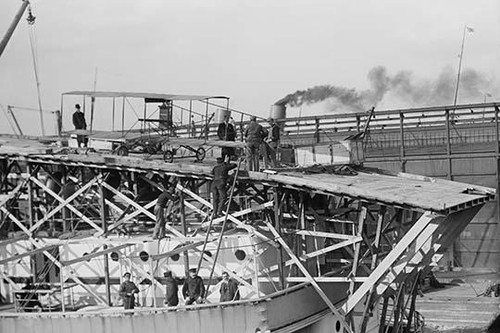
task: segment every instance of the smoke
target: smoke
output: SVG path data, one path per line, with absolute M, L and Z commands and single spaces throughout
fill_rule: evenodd
M 368 73 L 367 78 L 370 84 L 370 89 L 361 91 L 355 89 L 330 85 L 321 85 L 303 90 L 299 90 L 286 96 L 275 103 L 279 105 L 287 105 L 295 107 L 326 101 L 329 111 L 353 112 L 364 111 L 373 106 L 382 105 L 387 108 L 402 107 L 414 107 L 442 105 L 453 105 L 456 86 L 456 74 L 451 67 L 446 67 L 434 79 L 424 79 L 417 77 L 410 71 L 400 71 L 390 76 L 385 66 L 378 66 L 371 69 Z M 461 72 L 458 103 L 475 103 L 482 102 L 485 95 L 496 90 L 494 80 L 486 75 L 472 69 L 466 69 Z

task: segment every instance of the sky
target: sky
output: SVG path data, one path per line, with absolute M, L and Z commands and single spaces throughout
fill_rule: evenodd
M 31 0 L 33 14 L 37 17 L 35 27 L 41 99 L 45 110 L 60 109 L 62 92 L 74 90 L 93 90 L 95 81 L 97 90 L 130 91 L 230 96 L 232 108 L 266 117 L 272 104 L 290 93 L 320 85 L 352 88 L 361 91 L 371 88 L 367 76 L 371 69 L 382 65 L 391 76 L 403 71 L 422 84 L 434 80 L 444 71 L 456 74 L 464 25 L 473 28 L 474 32 L 466 34 L 462 69 L 472 69 L 489 83 L 481 88 L 489 101 L 500 100 L 499 80 L 500 75 L 500 0 L 420 0 L 416 1 L 388 0 L 130 0 Z M 0 104 L 36 108 L 38 104 L 29 37 L 29 29 L 24 16 L 0 59 Z M 5 33 L 20 5 L 20 0 L 1 0 L 0 5 L 0 37 Z M 39 122 L 36 112 L 20 110 L 18 116 L 26 132 L 38 134 Z M 4 113 L 0 110 L 0 133 L 11 132 Z M 389 109 L 401 106 L 389 98 L 380 102 L 378 107 Z M 482 102 L 482 96 L 476 94 L 458 102 Z M 311 105 L 303 113 L 319 111 L 326 106 Z M 48 123 L 54 122 L 49 114 Z M 55 127 L 49 124 L 48 132 Z

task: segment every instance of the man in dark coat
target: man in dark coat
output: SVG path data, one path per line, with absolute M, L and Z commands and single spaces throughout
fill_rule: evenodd
M 268 121 L 271 126 L 266 139 L 266 145 L 265 143 L 266 152 L 264 156 L 266 167 L 270 166 L 274 168 L 278 166 L 277 163 L 276 157 L 280 139 L 280 128 L 277 122 L 272 118 L 268 118 L 267 122 Z
M 185 300 L 185 305 L 190 305 L 194 303 L 194 302 L 198 303 L 202 303 L 205 293 L 205 289 L 202 278 L 197 275 L 196 267 L 189 270 L 189 275 L 186 279 L 183 286 L 182 291 L 183 296 Z
M 86 130 L 87 126 L 84 114 L 83 113 L 80 108 L 80 104 L 76 104 L 75 107 L 75 111 L 73 114 L 72 120 L 75 128 L 75 130 Z M 80 148 L 82 144 L 82 142 L 85 147 L 87 145 L 88 139 L 83 135 L 77 135 L 77 139 L 78 145 Z
M 124 309 L 134 309 L 135 302 L 135 298 L 134 294 L 135 294 L 139 293 L 139 289 L 137 287 L 134 283 L 130 281 L 131 274 L 127 271 L 123 276 L 124 280 L 120 286 L 119 291 L 119 295 L 122 297 L 124 305 Z
M 246 148 L 247 169 L 250 171 L 259 171 L 259 156 L 260 146 L 267 135 L 267 132 L 261 125 L 256 122 L 256 117 L 252 116 L 250 122 L 245 130 L 244 134 L 246 142 L 247 150 Z
M 237 165 L 233 163 L 226 163 L 223 158 L 217 158 L 217 165 L 213 168 L 212 173 L 214 177 L 211 185 L 211 189 L 213 196 L 213 211 L 214 217 L 222 216 L 225 202 L 227 198 L 227 188 L 228 172 L 236 167 Z
M 234 279 L 230 278 L 228 273 L 223 271 L 222 276 L 223 278 L 222 283 L 220 289 L 220 302 L 228 302 L 235 301 L 240 299 L 240 296 L 238 288 L 238 284 Z
M 153 234 L 153 239 L 162 239 L 165 235 L 165 226 L 166 222 L 165 218 L 171 214 L 173 207 L 174 201 L 176 200 L 175 191 L 175 186 L 171 185 L 168 190 L 165 191 L 159 195 L 154 210 L 156 217 L 156 222 Z M 165 209 L 168 211 L 165 214 Z
M 236 131 L 233 124 L 230 121 L 230 116 L 226 115 L 223 122 L 219 124 L 217 134 L 220 140 L 227 141 L 235 141 L 236 137 Z M 227 156 L 231 157 L 235 155 L 235 149 L 232 147 L 222 147 L 221 152 L 221 157 L 224 158 Z
M 172 273 L 171 271 L 167 271 L 163 274 L 166 279 L 166 298 L 165 302 L 167 306 L 177 306 L 179 302 L 178 295 L 178 286 L 177 281 L 172 277 Z

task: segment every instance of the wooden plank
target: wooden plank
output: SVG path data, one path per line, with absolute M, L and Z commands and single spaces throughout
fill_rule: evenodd
M 76 263 L 89 260 L 96 257 L 109 253 L 120 250 L 127 247 L 135 245 L 136 244 L 124 244 L 109 248 L 108 248 L 104 250 L 93 253 L 76 258 L 71 260 L 65 261 L 61 261 L 62 266 L 69 266 L 75 263 Z
M 393 248 L 393 249 L 382 261 L 370 275 L 368 280 L 361 285 L 352 295 L 342 308 L 347 313 L 351 312 L 358 303 L 377 282 L 383 276 L 384 276 L 391 267 L 402 254 L 407 250 L 409 245 L 415 241 L 431 222 L 442 218 L 435 215 L 430 212 L 426 212 L 412 227 Z
M 55 247 L 57 247 L 57 245 L 50 245 L 48 246 L 39 248 L 15 255 L 2 260 L 0 260 L 0 265 L 6 264 L 6 263 L 17 260 L 23 258 L 27 256 L 34 255 L 41 252 L 44 252 L 51 249 Z
M 267 220 L 266 224 L 273 234 L 275 238 L 280 244 L 308 280 L 330 309 L 334 315 L 338 316 L 340 321 L 344 324 L 344 328 L 349 332 L 352 332 L 349 325 L 345 322 L 343 314 L 336 308 L 328 297 L 324 292 L 319 286 L 314 278 L 313 278 L 288 246 L 288 245 L 274 228 Z
M 204 241 L 200 241 L 196 242 L 189 242 L 181 246 L 170 251 L 159 254 L 153 255 L 150 256 L 152 260 L 159 260 L 163 258 L 172 256 L 176 254 L 179 254 L 186 251 L 191 250 L 201 245 L 203 245 Z

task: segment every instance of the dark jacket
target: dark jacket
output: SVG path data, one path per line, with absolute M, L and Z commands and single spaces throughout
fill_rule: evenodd
M 168 201 L 174 201 L 175 199 L 175 197 L 173 195 L 166 191 L 163 191 L 158 197 L 156 205 L 157 206 L 164 208 L 167 206 Z
M 205 288 L 201 277 L 197 276 L 194 278 L 190 278 L 192 277 L 188 276 L 185 281 L 182 290 L 183 297 L 186 298 L 188 297 L 193 298 L 203 297 L 205 292 Z
M 73 114 L 73 123 L 75 127 L 75 129 L 81 129 L 85 130 L 86 128 L 87 127 L 85 118 L 83 112 L 75 111 Z
M 135 299 L 133 291 L 134 292 L 139 293 L 139 290 L 135 284 L 136 283 L 134 283 L 130 281 L 124 281 L 120 286 L 119 291 L 119 295 L 125 300 L 126 298 L 130 298 L 133 300 Z
M 177 306 L 179 302 L 178 295 L 178 286 L 177 282 L 174 278 L 170 277 L 166 277 L 166 301 L 168 306 Z
M 221 284 L 220 291 L 220 302 L 224 302 L 235 301 L 240 299 L 240 296 L 238 288 L 238 283 L 234 280 L 229 278 L 228 282 L 224 282 Z
M 228 163 L 230 164 L 224 163 L 220 163 L 222 164 L 218 164 L 213 168 L 212 173 L 214 177 L 213 181 L 222 181 L 226 182 L 228 177 L 228 172 L 233 169 L 237 167 L 237 165 L 233 163 Z
M 278 124 L 272 124 L 271 127 L 269 135 L 269 138 L 271 142 L 279 142 L 280 138 L 280 126 L 279 128 Z
M 248 143 L 261 144 L 264 139 L 267 135 L 267 132 L 261 125 L 254 121 L 251 121 L 245 130 L 245 134 L 246 142 Z
M 231 141 L 235 141 L 236 137 L 236 132 L 233 125 L 231 123 L 227 123 L 223 122 L 224 123 L 219 124 L 217 134 L 220 140 Z

